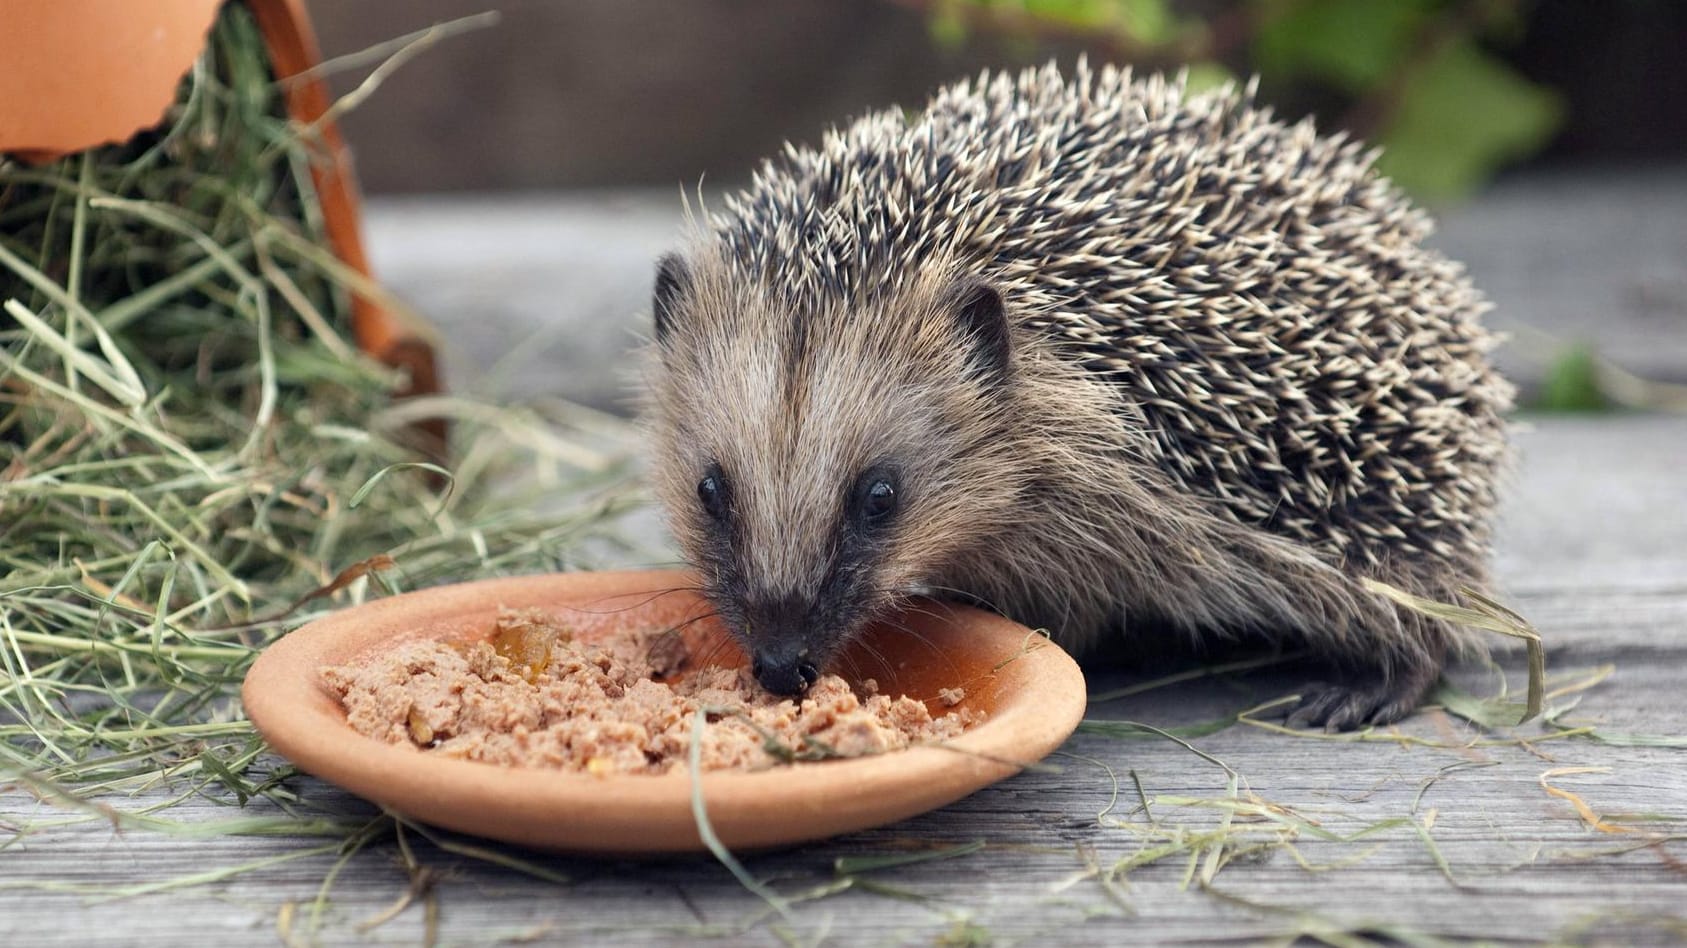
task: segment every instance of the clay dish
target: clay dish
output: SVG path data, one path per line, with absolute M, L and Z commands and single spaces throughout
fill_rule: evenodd
M 681 571 L 559 574 L 483 581 L 418 591 L 367 603 L 307 624 L 269 647 L 252 666 L 242 690 L 247 714 L 274 750 L 308 772 L 426 823 L 537 848 L 584 853 L 663 853 L 703 849 L 692 809 L 692 779 L 688 773 L 598 776 L 449 759 L 365 737 L 350 728 L 340 705 L 321 682 L 321 670 L 420 637 L 467 641 L 490 636 L 499 608 L 542 608 L 584 640 L 634 628 L 665 629 L 683 625 L 690 653 L 716 664 L 743 664 L 744 658 L 712 619 L 702 598 L 684 588 L 693 580 Z M 887 628 L 868 631 L 865 648 L 847 654 L 833 668 L 846 676 L 875 677 L 884 693 L 920 697 L 938 714 L 937 691 L 958 685 L 966 689 L 965 706 L 986 711 L 988 718 L 945 746 L 922 746 L 875 756 L 796 764 L 755 772 L 707 772 L 699 778 L 708 820 L 723 843 L 736 849 L 785 845 L 883 825 L 945 805 L 1009 776 L 1050 753 L 1074 730 L 1085 709 L 1085 681 L 1073 660 L 1048 640 L 1011 621 L 978 610 L 939 603 L 923 603 L 896 620 L 909 631 Z

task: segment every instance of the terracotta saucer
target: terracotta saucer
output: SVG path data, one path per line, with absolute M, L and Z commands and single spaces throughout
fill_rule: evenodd
M 499 608 L 542 608 L 586 639 L 636 627 L 663 629 L 683 624 L 691 655 L 705 655 L 726 636 L 715 621 L 694 619 L 710 612 L 683 571 L 548 574 L 440 587 L 370 602 L 310 623 L 275 643 L 260 656 L 246 678 L 243 693 L 246 712 L 273 749 L 305 770 L 375 802 L 431 824 L 537 848 L 588 853 L 679 852 L 703 848 L 692 810 L 692 779 L 686 774 L 596 776 L 447 759 L 365 737 L 350 729 L 339 703 L 321 683 L 320 669 L 421 637 L 466 640 L 489 637 Z M 938 714 L 937 690 L 961 685 L 966 691 L 965 706 L 986 711 L 988 718 L 945 746 L 922 746 L 876 756 L 790 765 L 757 772 L 708 772 L 700 780 L 708 820 L 723 843 L 734 848 L 775 847 L 883 825 L 949 804 L 1048 755 L 1074 730 L 1086 707 L 1083 677 L 1073 660 L 1048 640 L 1013 622 L 975 609 L 924 602 L 897 619 L 911 633 L 885 628 L 867 633 L 868 649 L 848 654 L 836 667 L 878 679 L 882 692 L 920 697 Z M 730 645 L 714 649 L 713 664 L 742 664 L 743 655 Z

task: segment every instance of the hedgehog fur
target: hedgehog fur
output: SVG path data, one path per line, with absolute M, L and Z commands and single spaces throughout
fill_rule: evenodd
M 1483 302 L 1457 265 L 1423 246 L 1431 222 L 1371 167 L 1374 154 L 1355 141 L 1277 120 L 1243 88 L 1188 95 L 1181 82 L 1079 63 L 1070 79 L 1051 66 L 948 86 L 920 113 L 878 112 L 828 134 L 816 148 L 789 147 L 660 267 L 648 392 L 654 480 L 677 538 L 722 619 L 764 666 L 800 664 L 804 679 L 862 627 L 917 594 L 935 592 L 986 604 L 1081 651 L 1107 633 L 1170 625 L 1200 639 L 1258 637 L 1311 648 L 1335 665 L 1341 680 L 1306 692 L 1295 721 L 1343 728 L 1408 714 L 1461 639 L 1449 625 L 1397 608 L 1361 584 L 1370 577 L 1431 599 L 1485 586 L 1491 515 L 1508 452 L 1504 421 L 1512 390 L 1491 368 Z M 895 496 L 893 518 L 862 514 L 870 472 Z

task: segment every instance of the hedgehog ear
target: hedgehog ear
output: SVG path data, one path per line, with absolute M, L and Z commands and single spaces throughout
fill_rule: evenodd
M 690 286 L 690 273 L 684 262 L 677 254 L 669 253 L 659 258 L 653 293 L 653 312 L 655 337 L 658 343 L 664 343 L 672 329 L 677 309 L 678 296 Z
M 990 283 L 975 277 L 964 277 L 952 285 L 948 294 L 948 304 L 973 351 L 975 363 L 986 380 L 997 383 L 1007 380 L 1011 353 L 1011 335 L 1003 300 L 999 292 Z

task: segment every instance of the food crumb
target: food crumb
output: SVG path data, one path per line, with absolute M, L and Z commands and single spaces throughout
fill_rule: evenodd
M 700 750 L 702 770 L 763 769 L 794 761 L 875 754 L 956 737 L 985 718 L 981 711 L 960 709 L 933 717 L 921 700 L 880 694 L 877 681 L 864 679 L 858 693 L 839 675 L 823 675 L 800 701 L 768 695 L 745 670 L 706 666 L 675 682 L 658 681 L 686 662 L 683 639 L 670 631 L 631 632 L 600 643 L 581 643 L 540 610 L 504 610 L 489 640 L 467 643 L 416 641 L 358 662 L 323 669 L 323 681 L 346 709 L 348 722 L 359 733 L 430 754 L 497 764 L 576 771 L 596 775 L 659 774 L 687 766 L 696 714 L 705 714 Z M 944 707 L 953 707 L 966 697 L 963 689 L 951 688 L 937 694 Z

